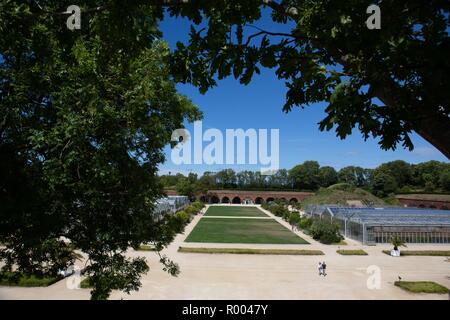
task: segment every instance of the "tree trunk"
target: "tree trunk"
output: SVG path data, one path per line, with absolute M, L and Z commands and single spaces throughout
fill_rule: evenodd
M 441 117 L 437 116 L 435 117 L 425 117 L 420 121 L 419 126 L 415 131 L 422 137 L 431 144 L 444 154 L 450 160 L 450 119 L 443 116 Z
M 428 111 L 425 106 L 419 107 L 415 107 L 411 106 L 411 113 L 414 117 L 414 122 L 411 126 L 415 132 L 439 150 L 444 155 L 450 160 L 450 118 L 432 111 Z M 393 85 L 383 87 L 383 89 L 376 91 L 376 95 L 387 107 L 394 108 L 399 104 L 394 97 L 399 96 L 400 89 Z

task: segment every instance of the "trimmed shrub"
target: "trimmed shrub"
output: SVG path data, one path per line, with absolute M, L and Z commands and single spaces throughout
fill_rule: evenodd
M 273 204 L 275 205 L 270 206 L 269 211 L 275 215 L 275 216 L 282 217 L 287 217 L 289 214 L 289 210 L 287 209 L 282 205 L 278 204 Z
M 299 228 L 304 230 L 308 230 L 311 226 L 313 222 L 314 221 L 310 218 L 306 217 L 301 217 L 298 224 Z
M 326 244 L 337 243 L 344 239 L 339 232 L 339 225 L 330 222 L 326 220 L 320 219 L 315 219 L 309 229 L 311 235 L 314 239 L 319 241 L 322 243 Z
M 188 223 L 190 220 L 190 214 L 186 211 L 182 210 L 175 213 L 175 217 L 184 223 Z
M 294 212 L 289 215 L 288 220 L 289 224 L 294 225 L 298 225 L 301 219 L 299 213 L 295 212 Z
M 188 213 L 186 214 L 190 215 L 194 215 L 197 214 L 198 210 L 193 206 L 191 205 L 187 207 L 182 212 Z

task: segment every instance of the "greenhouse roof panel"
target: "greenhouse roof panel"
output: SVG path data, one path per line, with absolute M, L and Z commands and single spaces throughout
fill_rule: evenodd
M 333 217 L 346 219 L 353 221 L 370 225 L 428 225 L 450 225 L 450 210 L 425 209 L 417 208 L 389 207 L 374 208 L 370 207 L 359 208 L 349 207 L 323 206 L 323 212 L 328 211 Z

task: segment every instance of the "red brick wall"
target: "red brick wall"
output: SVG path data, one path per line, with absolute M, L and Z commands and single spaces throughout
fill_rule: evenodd
M 255 203 L 257 202 L 257 198 L 261 198 L 264 202 L 271 198 L 274 199 L 284 199 L 288 201 L 294 200 L 292 201 L 300 202 L 309 196 L 313 195 L 313 193 L 308 192 L 268 191 L 254 191 L 232 190 L 209 190 L 207 194 L 199 195 L 199 199 L 201 196 L 206 197 L 206 201 L 210 201 L 212 199 L 217 197 L 221 203 L 226 196 L 231 203 L 234 198 L 239 198 L 241 203 L 246 199 L 251 199 Z
M 415 207 L 432 208 L 449 210 L 450 208 L 450 201 L 438 201 L 434 200 L 416 199 L 411 199 L 401 198 L 397 197 L 397 198 L 402 204 L 407 206 L 410 207 Z

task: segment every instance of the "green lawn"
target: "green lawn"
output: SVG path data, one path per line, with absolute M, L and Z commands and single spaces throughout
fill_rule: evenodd
M 313 250 L 291 249 L 257 249 L 235 248 L 201 248 L 183 247 L 179 247 L 178 251 L 186 253 L 195 253 L 218 254 L 253 254 L 276 255 L 324 255 L 323 251 L 317 250 Z
M 17 272 L 0 272 L 0 286 L 8 286 L 31 287 L 46 287 L 53 284 L 58 281 L 63 278 L 59 276 L 52 277 L 48 276 L 44 276 L 28 275 L 23 273 Z
M 415 293 L 430 293 L 443 294 L 447 294 L 449 290 L 445 287 L 437 283 L 430 281 L 396 281 L 394 284 L 399 287 L 405 290 Z
M 240 216 L 255 217 L 269 217 L 263 212 L 255 207 L 249 207 L 229 206 L 210 206 L 204 216 L 237 216 L 242 217 Z
M 307 244 L 308 242 L 296 235 L 273 219 L 249 219 L 241 218 L 237 219 L 223 218 L 216 218 L 212 219 L 206 218 L 202 218 L 186 239 L 185 242 L 232 243 L 253 243 L 276 244 Z

